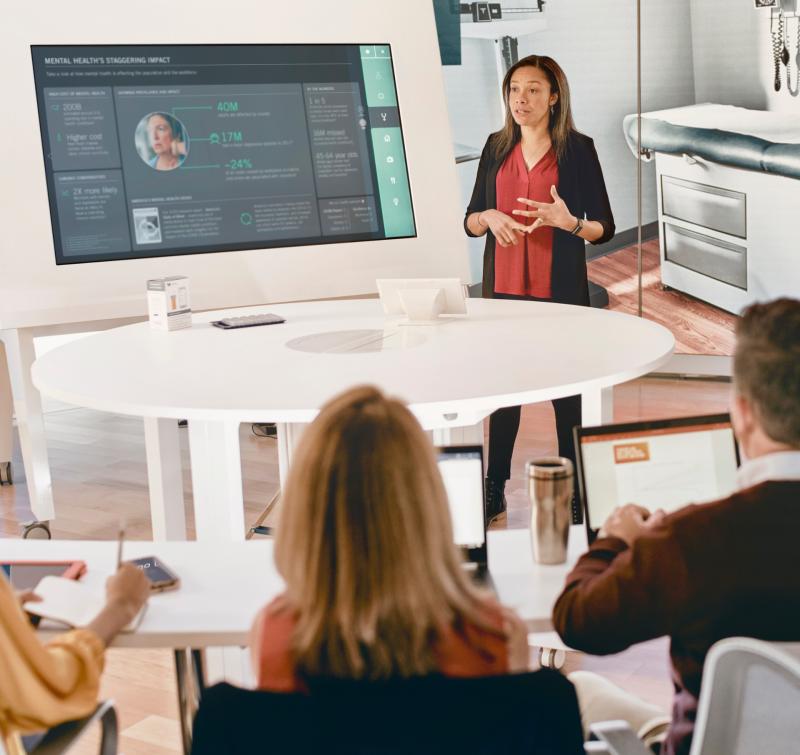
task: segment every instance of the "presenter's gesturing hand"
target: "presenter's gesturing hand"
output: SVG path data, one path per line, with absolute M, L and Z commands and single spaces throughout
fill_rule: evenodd
M 503 247 L 516 244 L 518 239 L 517 233 L 525 233 L 529 232 L 533 229 L 534 225 L 525 225 L 517 221 L 513 218 L 495 209 L 482 211 L 478 216 L 478 222 L 485 227 L 486 225 L 490 229 L 499 244 Z
M 530 206 L 532 210 L 513 210 L 511 214 L 535 219 L 534 223 L 526 228 L 531 231 L 541 226 L 550 226 L 571 232 L 577 223 L 577 218 L 572 214 L 564 201 L 558 194 L 555 186 L 551 186 L 550 192 L 554 200 L 552 203 L 539 202 L 522 197 L 516 198 L 520 203 Z

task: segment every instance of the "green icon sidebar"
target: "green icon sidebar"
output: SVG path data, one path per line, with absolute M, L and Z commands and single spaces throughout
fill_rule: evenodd
M 371 136 L 376 168 L 376 174 L 385 234 L 386 238 L 415 236 L 415 228 L 402 135 L 397 114 L 397 100 L 389 45 L 361 45 L 360 54 L 368 109 L 385 108 L 391 115 L 386 126 L 370 127 Z
M 367 102 L 369 107 L 397 107 L 397 102 L 391 58 L 388 45 L 364 45 L 360 49 L 362 72 L 365 84 Z
M 410 196 L 408 178 L 400 128 L 371 128 L 371 135 L 376 166 L 378 188 L 385 233 L 386 238 L 399 237 L 415 236 L 415 228 Z

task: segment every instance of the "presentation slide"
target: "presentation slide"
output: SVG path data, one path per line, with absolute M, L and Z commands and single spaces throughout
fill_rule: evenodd
M 389 44 L 319 45 L 31 46 L 57 264 L 409 237 L 416 232 Z
M 716 426 L 700 426 L 696 428 L 667 428 L 641 433 L 624 433 L 583 437 L 581 447 L 582 463 L 592 527 L 599 528 L 616 506 L 634 502 L 651 510 L 662 509 L 669 512 L 691 503 L 699 503 L 727 496 L 735 490 L 737 468 L 734 435 L 729 423 Z

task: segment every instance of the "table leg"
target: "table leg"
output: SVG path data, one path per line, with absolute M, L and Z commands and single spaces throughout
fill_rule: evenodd
M 299 423 L 277 423 L 277 430 L 278 455 L 279 465 L 279 477 L 282 488 L 285 485 L 294 452 L 301 436 L 304 430 L 307 425 Z
M 186 524 L 183 493 L 183 484 L 178 425 L 176 419 L 144 418 L 145 440 L 153 540 L 186 540 Z
M 183 753 L 187 755 L 191 754 L 193 723 L 205 685 L 202 651 L 195 649 L 179 648 L 174 650 L 175 671 L 178 701 L 178 714 L 181 727 L 182 747 Z
M 592 391 L 586 392 L 582 394 L 582 426 L 596 426 L 613 422 L 613 386 Z
M 191 419 L 188 424 L 194 504 L 196 539 L 206 541 L 221 540 L 244 541 L 245 533 L 239 429 L 239 422 L 203 421 Z
M 273 535 L 273 528 L 263 524 L 276 505 L 280 504 L 281 491 L 287 480 L 295 448 L 306 425 L 294 423 L 279 423 L 276 425 L 278 450 L 279 472 L 279 488 L 260 515 L 249 532 L 248 538 L 254 534 L 265 535 Z
M 31 510 L 38 521 L 49 521 L 55 516 L 41 397 L 31 378 L 31 367 L 35 359 L 33 336 L 29 329 L 4 330 L 1 337 L 6 347 L 18 431 L 25 475 Z
M 12 456 L 13 446 L 13 400 L 7 362 L 6 352 L 3 341 L 0 339 L 0 485 L 11 481 L 10 465 Z

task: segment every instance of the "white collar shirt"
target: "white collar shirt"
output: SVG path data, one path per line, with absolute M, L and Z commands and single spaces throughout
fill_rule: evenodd
M 782 451 L 768 454 L 747 460 L 742 464 L 737 473 L 737 485 L 740 490 L 751 487 L 770 480 L 800 480 L 800 451 Z

